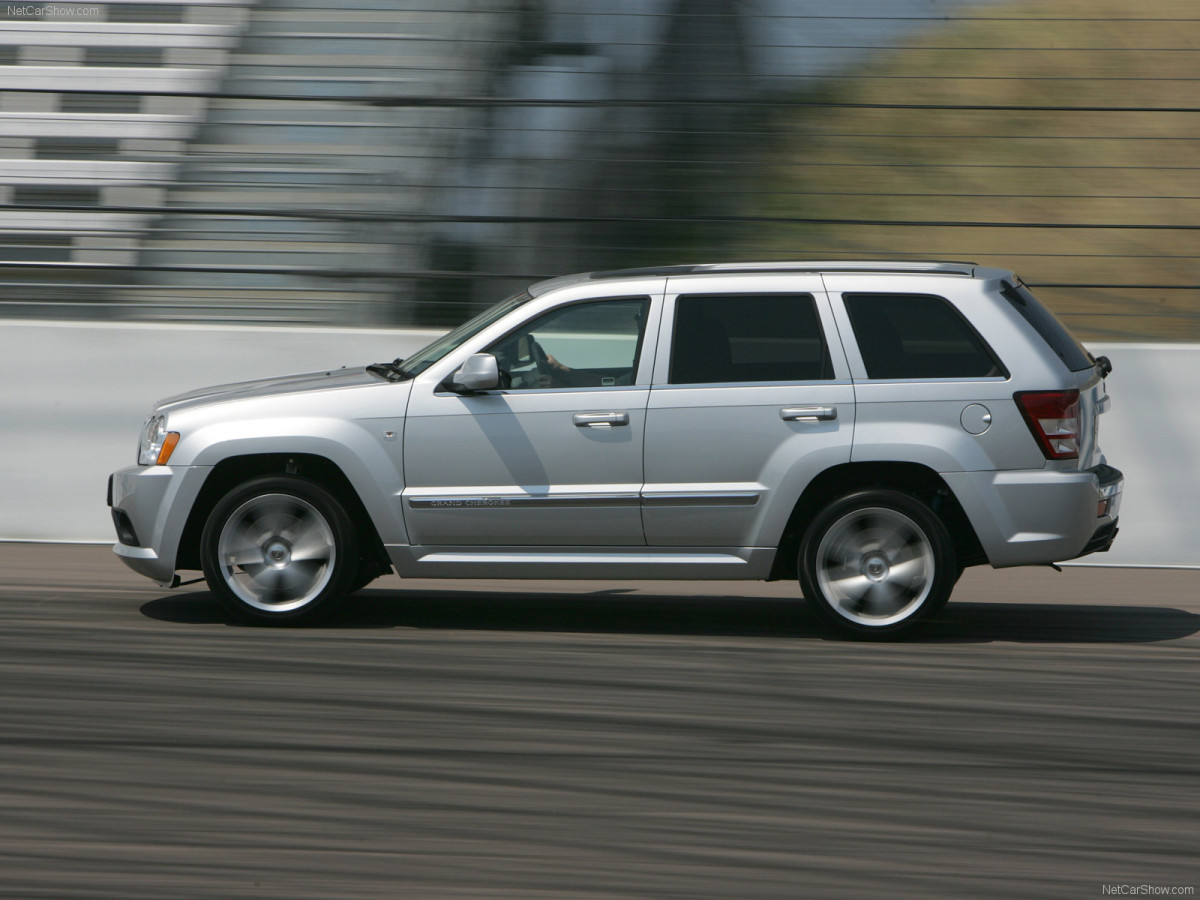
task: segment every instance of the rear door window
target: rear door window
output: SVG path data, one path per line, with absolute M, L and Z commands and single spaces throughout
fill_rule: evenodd
M 673 384 L 781 382 L 828 380 L 833 378 L 832 367 L 813 296 L 809 294 L 696 294 L 677 297 L 669 381 Z
M 842 296 L 868 376 L 872 379 L 968 378 L 1008 376 L 1000 361 L 961 313 L 944 298 L 932 295 L 868 293 L 849 293 Z

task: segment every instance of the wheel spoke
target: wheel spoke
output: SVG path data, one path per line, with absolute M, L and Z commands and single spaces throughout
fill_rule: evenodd
M 254 524 L 263 537 L 279 536 L 284 534 L 296 516 L 281 504 L 264 509 L 254 520 Z
M 908 559 L 898 564 L 891 566 L 887 581 L 899 585 L 908 585 L 913 583 L 919 578 L 923 578 L 926 571 L 926 562 L 924 556 L 916 556 Z
M 926 552 L 926 547 L 920 539 L 913 535 L 888 556 L 891 566 L 900 565 L 910 560 L 923 558 Z
M 825 565 L 825 571 L 831 583 L 835 583 L 843 579 L 851 578 L 861 576 L 861 569 L 856 560 L 853 562 L 839 562 L 834 565 Z
M 232 521 L 227 525 L 228 543 L 236 543 L 247 546 L 252 545 L 261 545 L 266 535 L 253 521 L 243 517 Z
M 313 530 L 321 528 L 306 510 L 300 509 L 289 515 L 286 521 L 282 522 L 281 526 L 276 534 L 280 537 L 294 543 L 298 540 L 299 536 Z
M 265 560 L 261 546 L 250 544 L 245 544 L 225 550 L 221 556 L 227 566 L 242 566 L 264 564 Z
M 877 547 L 879 542 L 878 525 L 871 516 L 850 523 L 843 533 L 842 538 L 847 548 L 856 555 L 866 552 Z
M 323 561 L 328 559 L 332 548 L 326 536 L 318 527 L 311 526 L 306 528 L 293 539 L 291 550 L 291 560 L 296 561 L 318 560 Z
M 248 563 L 239 567 L 238 571 L 233 572 L 231 577 L 235 578 L 240 582 L 244 583 L 251 582 L 257 582 L 264 571 L 269 569 L 265 564 Z
M 860 604 L 868 614 L 876 616 L 887 616 L 893 614 L 903 605 L 897 601 L 903 596 L 903 590 L 897 585 L 887 581 L 871 584 L 861 598 Z
M 280 585 L 286 590 L 289 595 L 302 595 L 309 590 L 318 579 L 324 566 L 321 562 L 306 561 L 295 561 L 285 569 L 280 570 Z
M 830 585 L 835 595 L 843 599 L 855 602 L 862 598 L 873 584 L 865 575 L 859 574 L 830 580 Z
M 286 570 L 277 569 L 266 567 L 255 580 L 262 586 L 265 598 L 269 598 L 273 602 L 278 602 L 284 593 L 283 585 L 286 574 Z
M 890 560 L 894 560 L 902 551 L 913 545 L 916 537 L 911 531 L 898 527 L 886 530 L 878 546 L 878 551 Z

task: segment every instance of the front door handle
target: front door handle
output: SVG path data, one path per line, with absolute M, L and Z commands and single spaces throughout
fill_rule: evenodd
M 629 425 L 629 416 L 627 412 L 610 412 L 606 413 L 580 413 L 573 416 L 574 425 L 578 427 L 598 427 L 625 426 Z
M 781 408 L 780 417 L 785 421 L 810 422 L 836 420 L 837 416 L 836 407 L 811 406 Z

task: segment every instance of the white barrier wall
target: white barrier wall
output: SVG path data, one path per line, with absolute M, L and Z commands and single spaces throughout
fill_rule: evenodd
M 1093 353 L 1108 355 L 1115 367 L 1107 382 L 1113 408 L 1100 418 L 1100 444 L 1109 462 L 1125 473 L 1125 490 L 1120 511 L 1120 533 L 1111 551 L 1085 558 L 1087 563 L 1176 566 L 1200 566 L 1200 344 L 1088 344 Z
M 84 541 L 112 541 L 112 521 L 105 500 L 108 473 L 135 463 L 139 431 L 155 400 L 206 385 L 386 361 L 413 353 L 440 332 L 383 330 L 56 323 L 0 320 L 0 511 L 0 539 Z
M 108 473 L 134 463 L 139 430 L 155 399 L 208 384 L 358 365 L 408 355 L 437 335 L 432 331 L 91 324 L 9 321 L 0 327 L 0 540 L 53 541 L 112 541 L 112 524 L 104 499 Z M 1091 348 L 1112 358 L 1115 370 L 1108 382 L 1114 408 L 1101 419 L 1101 443 L 1110 463 L 1126 472 L 1126 490 L 1121 511 L 1121 534 L 1111 552 L 1086 558 L 1088 563 L 1179 566 L 1200 565 L 1196 536 L 1200 531 L 1200 345 L 1100 344 Z

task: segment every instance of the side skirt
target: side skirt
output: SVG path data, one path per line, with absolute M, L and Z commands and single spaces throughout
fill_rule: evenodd
M 388 544 L 387 551 L 400 577 L 557 579 L 758 580 L 765 580 L 769 573 L 775 552 L 775 548 L 699 548 L 683 551 L 676 548 L 610 547 L 594 550 L 557 547 L 485 547 L 481 546 L 433 547 Z

